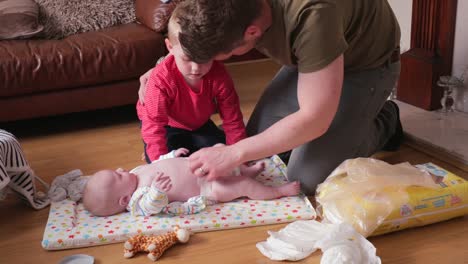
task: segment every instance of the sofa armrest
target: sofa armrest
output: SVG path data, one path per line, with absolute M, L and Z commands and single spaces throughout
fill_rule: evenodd
M 171 1 L 168 3 L 163 3 L 159 0 L 135 0 L 135 4 L 136 18 L 140 23 L 157 32 L 162 33 L 167 32 L 167 25 L 170 17 L 178 1 Z

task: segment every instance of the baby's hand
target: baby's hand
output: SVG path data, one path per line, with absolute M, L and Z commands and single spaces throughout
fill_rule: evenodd
M 161 172 L 157 172 L 157 174 L 153 180 L 152 185 L 152 187 L 154 187 L 160 190 L 160 191 L 167 192 L 172 188 L 171 180 L 169 176 L 163 175 L 165 174 Z
M 175 151 L 175 157 L 177 157 L 186 156 L 189 152 L 189 150 L 185 148 L 180 148 L 176 150 Z

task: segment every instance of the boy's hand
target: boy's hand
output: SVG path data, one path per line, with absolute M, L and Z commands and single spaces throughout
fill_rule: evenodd
M 146 85 L 148 81 L 150 74 L 153 69 L 154 68 L 152 68 L 141 76 L 140 75 L 139 82 L 140 80 L 140 85 L 138 93 L 140 103 L 143 105 L 144 105 L 144 99 L 146 91 Z
M 171 190 L 172 186 L 170 177 L 161 172 L 157 172 L 157 174 L 153 180 L 152 185 L 152 187 L 154 187 L 161 191 L 165 192 L 169 192 L 167 191 Z
M 177 157 L 186 156 L 189 152 L 189 150 L 185 148 L 180 148 L 176 150 L 175 150 L 174 154 L 176 158 Z

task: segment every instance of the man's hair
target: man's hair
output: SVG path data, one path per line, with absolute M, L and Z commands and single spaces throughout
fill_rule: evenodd
M 199 63 L 204 63 L 212 59 L 217 55 L 221 53 L 228 53 L 243 42 L 244 33 L 248 26 L 261 15 L 262 0 L 185 0 L 177 5 L 175 12 L 176 20 L 180 26 L 179 41 L 185 54 L 193 61 Z

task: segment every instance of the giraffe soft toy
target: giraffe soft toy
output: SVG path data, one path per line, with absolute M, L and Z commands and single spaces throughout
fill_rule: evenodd
M 133 257 L 137 252 L 148 252 L 148 258 L 154 261 L 160 258 L 163 253 L 169 248 L 178 243 L 185 243 L 189 240 L 190 232 L 185 229 L 175 227 L 173 231 L 167 233 L 162 235 L 149 235 L 139 234 L 132 237 L 125 242 L 124 247 L 124 257 L 129 258 Z

